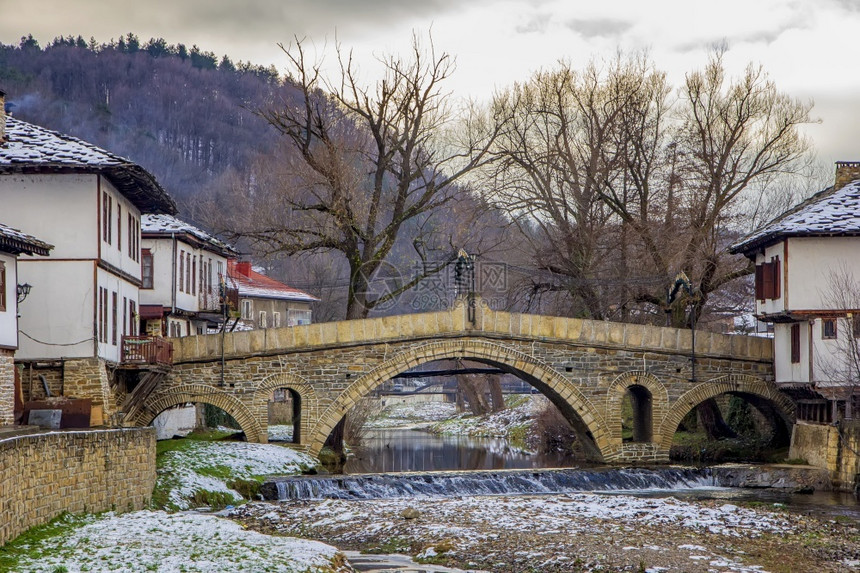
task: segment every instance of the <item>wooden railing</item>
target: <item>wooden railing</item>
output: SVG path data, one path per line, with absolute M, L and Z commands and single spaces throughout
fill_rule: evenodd
M 173 362 L 173 349 L 172 344 L 163 338 L 159 337 L 145 336 L 122 336 L 122 345 L 121 364 L 140 364 L 170 366 Z

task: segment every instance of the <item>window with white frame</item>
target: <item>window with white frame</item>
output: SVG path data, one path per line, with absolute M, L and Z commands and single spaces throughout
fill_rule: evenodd
M 260 311 L 259 316 L 258 324 L 258 328 L 267 328 L 267 315 L 266 311 Z
M 822 339 L 837 339 L 837 320 L 834 318 L 823 318 L 822 321 Z
M 252 301 L 244 298 L 241 302 L 241 318 L 244 320 L 250 320 L 252 317 Z
M 305 310 L 289 309 L 287 319 L 288 321 L 287 326 L 305 325 L 311 324 L 312 312 L 311 310 Z
M 273 316 L 272 325 L 275 328 L 279 328 L 281 325 L 281 313 L 279 312 L 273 312 Z

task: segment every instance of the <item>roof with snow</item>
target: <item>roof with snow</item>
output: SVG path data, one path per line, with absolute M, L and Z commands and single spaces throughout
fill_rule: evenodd
M 0 251 L 16 254 L 40 255 L 47 256 L 53 246 L 23 232 L 0 223 Z
M 228 243 L 224 242 L 207 232 L 191 224 L 181 220 L 171 215 L 160 214 L 162 215 L 146 214 L 141 217 L 141 231 L 144 237 L 151 237 L 181 235 L 191 242 L 205 249 L 227 256 L 238 256 L 238 251 Z
M 729 252 L 745 254 L 789 236 L 860 236 L 860 179 L 837 189 L 831 187 L 818 193 L 782 214 L 766 225 L 729 247 Z
M 238 289 L 240 297 L 249 298 L 263 298 L 307 302 L 319 301 L 319 299 L 305 292 L 287 285 L 251 269 L 250 264 L 229 260 L 228 265 L 228 277 L 234 288 Z
M 174 202 L 156 180 L 154 176 L 141 166 L 87 142 L 10 117 L 5 116 L 6 141 L 0 145 L 0 173 L 97 173 L 106 176 L 141 212 L 174 214 L 177 210 Z

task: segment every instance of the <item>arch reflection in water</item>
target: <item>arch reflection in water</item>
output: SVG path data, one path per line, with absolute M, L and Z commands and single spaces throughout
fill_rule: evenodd
M 529 454 L 512 447 L 508 441 L 501 439 L 460 436 L 441 436 L 419 431 L 398 429 L 394 430 L 377 430 L 369 433 L 363 446 L 353 449 L 353 454 L 345 464 L 344 474 L 416 471 L 517 469 L 532 468 L 571 467 L 579 463 L 572 457 L 563 453 L 543 454 Z

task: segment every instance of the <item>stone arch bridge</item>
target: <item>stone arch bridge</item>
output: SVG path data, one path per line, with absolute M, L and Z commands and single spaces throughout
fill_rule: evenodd
M 190 402 L 214 404 L 232 415 L 241 426 L 249 442 L 267 442 L 267 403 L 275 389 L 288 389 L 300 406 L 295 447 L 316 456 L 330 432 L 357 401 L 393 376 L 423 364 L 442 359 L 466 359 L 483 363 L 513 374 L 526 381 L 551 400 L 585 439 L 595 457 L 607 462 L 667 462 L 672 437 L 684 416 L 704 400 L 726 393 L 742 395 L 762 411 L 782 420 L 789 428 L 794 419 L 794 404 L 773 385 L 771 340 L 753 337 L 696 332 L 695 353 L 690 330 L 492 311 L 480 303 L 470 311 L 463 303 L 447 311 L 174 339 L 174 368 L 134 414 L 126 417 L 126 425 L 141 426 L 150 424 L 156 415 L 170 407 Z M 635 411 L 634 441 L 621 440 L 621 406 L 625 393 L 630 391 Z

